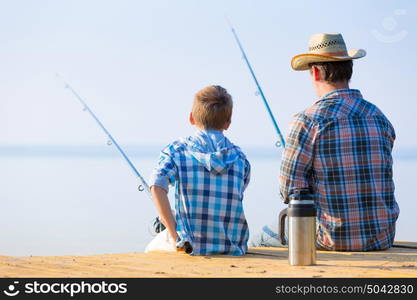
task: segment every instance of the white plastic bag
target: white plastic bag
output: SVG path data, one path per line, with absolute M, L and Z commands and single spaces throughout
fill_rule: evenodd
M 165 251 L 174 252 L 176 251 L 176 247 L 175 247 L 172 239 L 168 232 L 166 229 L 156 235 L 146 247 L 144 252 L 147 253 L 153 251 Z

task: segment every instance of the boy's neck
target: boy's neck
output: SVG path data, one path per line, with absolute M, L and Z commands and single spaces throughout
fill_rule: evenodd
M 208 129 L 203 127 L 197 126 L 195 126 L 197 130 L 202 131 L 208 132 L 212 132 L 223 133 L 224 130 L 220 129 Z

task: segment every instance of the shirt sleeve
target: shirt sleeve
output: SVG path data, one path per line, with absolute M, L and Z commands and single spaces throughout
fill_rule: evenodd
M 247 190 L 246 189 L 250 181 L 251 173 L 251 166 L 248 160 L 246 158 L 245 160 L 245 168 L 244 173 L 245 171 L 244 178 L 244 186 L 243 190 Z
M 177 168 L 169 152 L 169 148 L 168 147 L 162 151 L 161 151 L 158 163 L 152 172 L 150 177 L 149 184 L 150 187 L 154 186 L 158 186 L 162 188 L 168 192 L 169 190 L 169 185 L 174 185 L 177 178 Z
M 311 188 L 310 183 L 312 179 L 314 145 L 318 131 L 315 123 L 303 114 L 297 114 L 293 120 L 291 125 L 290 132 L 287 138 L 286 145 L 283 153 L 280 172 L 280 191 L 281 197 L 285 204 L 289 202 L 289 192 L 294 188 Z

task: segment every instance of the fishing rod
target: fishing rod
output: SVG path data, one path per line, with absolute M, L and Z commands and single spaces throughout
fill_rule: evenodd
M 285 140 L 281 132 L 273 114 L 268 103 L 261 87 L 258 81 L 251 65 L 247 57 L 242 45 L 236 32 L 236 31 L 228 18 L 226 16 L 226 20 L 231 30 L 237 44 L 241 52 L 252 77 L 257 87 L 258 91 L 258 93 L 261 97 L 265 106 L 270 117 L 274 127 L 278 135 L 279 139 L 279 141 L 277 141 L 275 145 L 278 147 L 285 147 Z
M 97 117 L 86 103 L 80 96 L 72 87 L 71 85 L 66 82 L 63 78 L 56 74 L 58 78 L 60 78 L 64 83 L 66 88 L 76 97 L 83 107 L 83 110 L 88 112 L 107 136 L 110 139 L 107 143 L 109 146 L 113 144 L 125 160 L 135 175 L 139 179 L 140 183 L 138 187 L 138 191 L 145 191 L 148 196 L 152 199 L 149 187 L 145 180 L 130 160 L 126 154 L 113 137 Z

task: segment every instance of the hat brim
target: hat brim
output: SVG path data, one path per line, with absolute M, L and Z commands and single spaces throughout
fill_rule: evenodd
M 333 56 L 321 54 L 311 54 L 313 53 L 300 54 L 293 57 L 291 61 L 291 67 L 295 70 L 300 71 L 309 69 L 309 63 L 328 62 L 343 61 L 357 59 L 364 57 L 366 55 L 366 51 L 362 49 L 358 49 L 356 50 L 352 50 L 348 51 L 347 56 Z

